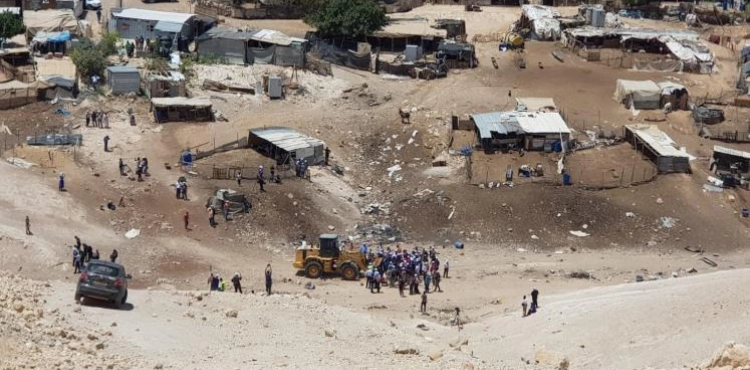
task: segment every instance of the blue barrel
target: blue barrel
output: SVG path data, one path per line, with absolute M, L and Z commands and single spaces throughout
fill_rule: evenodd
M 457 249 L 462 249 L 464 248 L 464 244 L 460 241 L 456 241 L 455 243 L 454 241 L 454 247 Z
M 572 184 L 571 179 L 571 175 L 568 173 L 563 173 L 562 178 L 563 185 L 568 186 Z

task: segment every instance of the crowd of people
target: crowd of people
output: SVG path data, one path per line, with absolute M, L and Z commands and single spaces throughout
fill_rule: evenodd
M 436 292 L 443 292 L 440 284 L 441 280 L 448 277 L 449 271 L 449 261 L 442 265 L 442 275 L 440 271 L 441 262 L 434 247 L 426 248 L 415 247 L 412 251 L 404 249 L 399 245 L 394 249 L 380 245 L 377 250 L 373 250 L 364 242 L 360 247 L 360 251 L 366 258 L 368 267 L 365 273 L 366 281 L 366 288 L 373 293 L 380 292 L 381 287 L 384 283 L 391 287 L 398 287 L 400 296 L 404 297 L 407 285 L 409 290 L 409 295 L 422 295 L 424 304 L 426 306 L 426 294 Z
M 82 243 L 80 238 L 74 235 L 75 243 L 72 247 L 72 262 L 74 269 L 74 274 L 81 273 L 85 268 L 86 264 L 93 260 L 100 260 L 100 255 L 99 250 L 94 248 L 88 244 Z M 111 262 L 115 263 L 119 255 L 115 248 L 109 257 Z
M 87 111 L 86 114 L 86 127 L 105 128 L 109 128 L 109 118 L 108 113 L 103 111 L 101 110 Z

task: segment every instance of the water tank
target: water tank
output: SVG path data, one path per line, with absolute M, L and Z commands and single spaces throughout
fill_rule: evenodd
M 268 96 L 273 99 L 280 98 L 282 97 L 282 79 L 276 76 L 268 77 Z
M 594 27 L 604 27 L 605 25 L 606 16 L 606 12 L 602 9 L 595 9 L 592 11 L 591 24 Z
M 592 20 L 592 15 L 593 9 L 591 8 L 587 8 L 586 11 L 585 16 L 586 24 L 591 24 Z
M 421 48 L 417 45 L 406 45 L 405 53 L 405 57 L 406 61 L 411 62 L 418 60 L 421 56 Z

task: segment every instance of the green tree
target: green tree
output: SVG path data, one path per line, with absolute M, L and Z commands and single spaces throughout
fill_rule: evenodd
M 121 37 L 116 33 L 105 33 L 100 41 L 96 43 L 90 39 L 82 39 L 80 43 L 71 52 L 70 56 L 78 71 L 84 77 L 89 77 L 95 75 L 101 76 L 107 65 L 107 57 L 117 53 L 117 44 Z
M 83 39 L 71 52 L 70 56 L 78 71 L 82 76 L 87 78 L 94 75 L 98 75 L 101 76 L 103 71 L 106 66 L 106 56 L 101 51 L 97 44 L 89 39 Z
M 21 18 L 17 15 L 12 13 L 9 11 L 0 12 L 0 42 L 5 42 L 5 40 L 11 38 L 16 35 L 24 33 L 26 29 Z
M 387 19 L 384 11 L 374 0 L 325 0 L 316 10 L 305 17 L 305 22 L 315 27 L 322 35 L 331 36 L 345 36 L 361 38 L 374 32 L 381 29 L 385 26 Z

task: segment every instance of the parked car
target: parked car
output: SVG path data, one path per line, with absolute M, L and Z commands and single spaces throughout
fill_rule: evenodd
M 102 8 L 101 0 L 85 0 L 85 5 L 86 9 L 94 10 L 98 10 Z
M 81 274 L 76 288 L 75 297 L 76 302 L 80 302 L 81 298 L 89 298 L 110 301 L 119 309 L 126 303 L 128 294 L 128 281 L 133 277 L 126 273 L 124 266 L 115 263 L 98 260 L 92 260 Z

